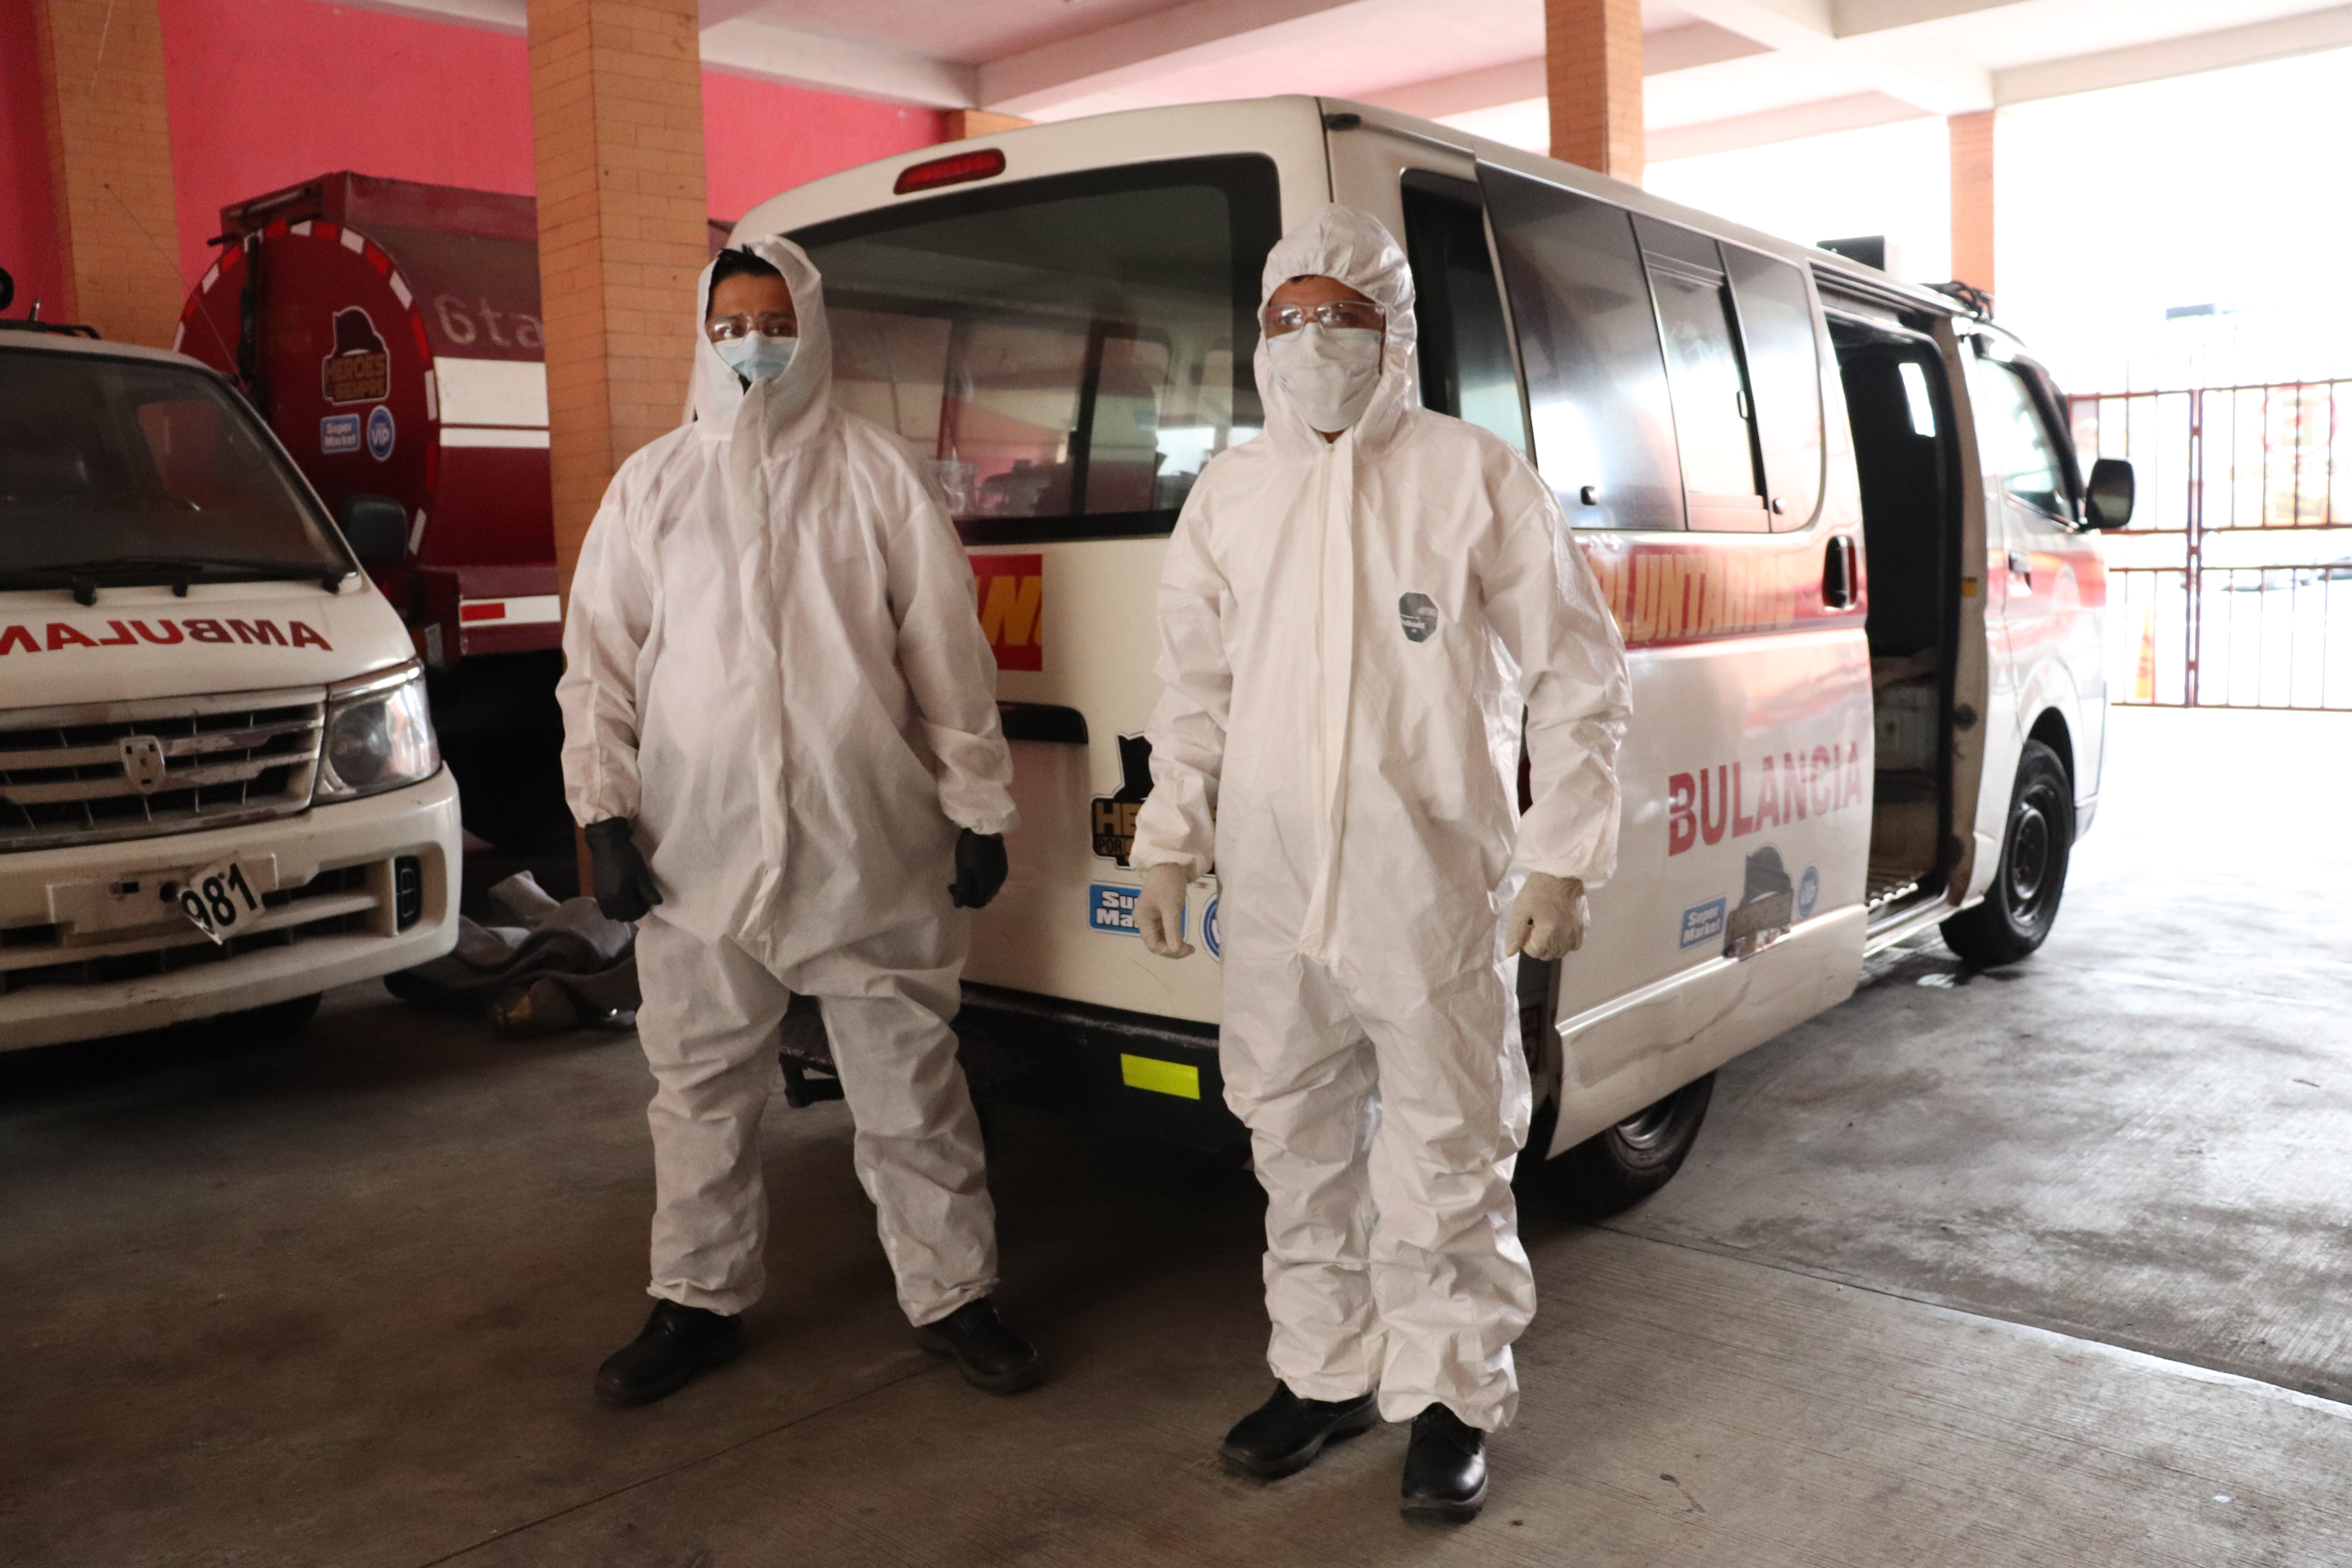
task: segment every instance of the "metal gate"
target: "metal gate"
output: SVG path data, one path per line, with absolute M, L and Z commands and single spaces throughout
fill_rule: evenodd
M 2124 705 L 2352 710 L 2352 380 L 2084 395 L 2071 400 L 2074 437 L 2085 469 L 2095 457 L 2126 458 L 2137 469 L 2138 503 L 2133 526 L 2106 535 L 2111 700 Z

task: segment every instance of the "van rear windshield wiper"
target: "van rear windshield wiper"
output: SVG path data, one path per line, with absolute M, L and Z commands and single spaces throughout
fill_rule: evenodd
M 167 583 L 177 595 L 184 596 L 191 583 L 210 578 L 224 580 L 315 580 L 332 592 L 352 574 L 351 567 L 330 563 L 270 558 L 142 556 L 117 556 L 84 562 L 0 569 L 0 588 L 68 586 L 79 604 L 95 605 L 98 587 Z

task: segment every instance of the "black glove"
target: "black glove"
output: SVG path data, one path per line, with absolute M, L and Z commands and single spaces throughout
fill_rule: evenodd
M 608 919 L 633 922 L 644 917 L 651 907 L 663 901 L 645 858 L 633 841 L 633 822 L 625 818 L 610 818 L 588 826 L 583 832 L 593 856 L 593 895 L 600 910 Z
M 1008 859 L 1001 836 L 986 836 L 961 828 L 955 849 L 955 880 L 950 889 L 953 904 L 960 908 L 981 909 L 992 901 L 1003 886 L 1008 873 Z

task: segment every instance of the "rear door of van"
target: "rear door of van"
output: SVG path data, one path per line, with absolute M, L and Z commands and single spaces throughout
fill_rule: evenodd
M 1012 873 L 1001 896 L 977 920 L 966 978 L 974 997 L 1050 1027 L 1076 1006 L 1088 1024 L 1175 1020 L 1213 1026 L 1222 1005 L 1212 879 L 1195 885 L 1189 923 L 1197 952 L 1178 963 L 1148 958 L 1132 921 L 1139 874 L 1124 859 L 1150 775 L 1141 733 L 1159 693 L 1155 594 L 1167 539 L 1190 488 L 1211 456 L 1255 435 L 1263 423 L 1251 363 L 1262 259 L 1289 221 L 1329 198 L 1320 125 L 1307 99 L 1024 130 L 1003 140 L 1003 174 L 905 201 L 883 201 L 791 230 L 824 274 L 835 340 L 836 403 L 899 434 L 939 474 L 977 576 L 980 616 L 995 654 L 1022 826 L 1008 840 Z M 1193 1058 L 1177 1094 L 1213 1104 L 1213 1055 Z M 910 164 L 897 184 L 921 184 L 927 164 Z M 978 167 L 989 142 L 950 155 Z

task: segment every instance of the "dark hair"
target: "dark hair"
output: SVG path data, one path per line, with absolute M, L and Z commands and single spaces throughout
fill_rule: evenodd
M 719 284 L 731 278 L 741 276 L 768 277 L 782 281 L 782 275 L 773 265 L 748 250 L 730 247 L 717 253 L 710 281 L 714 292 Z

